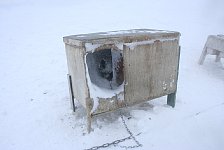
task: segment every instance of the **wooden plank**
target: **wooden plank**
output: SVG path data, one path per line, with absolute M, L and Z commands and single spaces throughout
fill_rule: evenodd
M 86 107 L 86 98 L 90 97 L 89 96 L 86 79 L 85 65 L 84 58 L 84 49 L 79 47 L 74 47 L 67 44 L 65 44 L 67 58 L 68 68 L 68 74 L 70 74 L 72 79 L 73 91 L 74 97 L 84 106 L 82 107 Z
M 173 107 L 175 107 L 176 100 L 176 96 L 177 88 L 176 91 L 174 93 L 168 94 L 167 99 L 167 105 L 169 105 Z M 178 61 L 177 76 L 177 81 L 178 83 L 179 70 L 179 66 L 180 56 L 181 46 L 179 46 L 179 52 Z
M 133 50 L 128 46 L 124 46 L 124 50 L 125 80 L 126 81 L 125 86 L 125 100 L 128 105 L 132 105 L 137 103 L 155 98 L 175 92 L 177 87 L 177 72 L 179 53 L 179 49 L 178 40 L 174 40 L 160 41 L 158 40 L 151 44 L 136 45 Z
M 85 43 L 101 44 L 105 44 L 122 43 L 129 43 L 139 41 L 145 41 L 155 39 L 159 37 L 164 38 L 170 38 L 179 36 L 180 34 L 179 32 L 171 31 L 158 30 L 150 29 L 134 29 L 130 30 L 112 31 L 105 32 L 93 33 L 88 34 L 72 35 L 64 37 L 63 38 L 64 43 L 75 46 L 84 46 Z

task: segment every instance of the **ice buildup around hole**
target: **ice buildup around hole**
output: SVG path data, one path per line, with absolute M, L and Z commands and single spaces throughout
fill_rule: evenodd
M 123 61 L 123 57 L 122 52 L 121 50 L 109 49 L 103 49 L 88 53 L 85 58 L 86 67 L 86 71 L 88 84 L 90 96 L 93 99 L 94 103 L 92 111 L 93 111 L 98 107 L 99 103 L 99 98 L 112 98 L 112 97 L 117 95 L 124 91 L 124 86 L 123 82 L 124 82 Z
M 117 89 L 123 82 L 124 81 L 123 66 L 123 59 L 121 51 L 112 49 L 102 49 L 104 50 L 99 50 L 92 53 L 88 53 L 86 57 L 86 61 L 88 68 L 89 76 L 92 83 L 101 88 L 109 89 L 114 90 L 112 89 Z

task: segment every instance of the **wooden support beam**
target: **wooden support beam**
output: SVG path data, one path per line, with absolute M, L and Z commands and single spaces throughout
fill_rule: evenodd
M 176 96 L 176 92 L 173 93 L 169 94 L 168 93 L 167 100 L 167 105 L 169 105 L 173 107 L 175 107 Z
M 74 97 L 72 83 L 71 75 L 67 74 L 68 83 L 69 87 L 69 91 L 70 97 L 71 107 L 73 111 L 74 112 L 75 112 L 75 108 Z

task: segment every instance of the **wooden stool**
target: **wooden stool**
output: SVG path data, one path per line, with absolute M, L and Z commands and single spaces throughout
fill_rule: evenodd
M 202 65 L 204 61 L 207 54 L 214 55 L 216 55 L 216 57 L 215 61 L 217 62 L 221 61 L 219 60 L 224 57 L 224 35 L 209 35 L 206 42 L 203 50 L 199 60 L 199 64 Z

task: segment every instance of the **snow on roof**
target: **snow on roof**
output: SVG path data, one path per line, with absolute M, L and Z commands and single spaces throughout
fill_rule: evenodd
M 127 37 L 131 38 L 132 37 L 137 39 L 137 38 L 145 36 L 148 37 L 153 37 L 159 35 L 165 35 L 167 36 L 172 35 L 179 36 L 180 34 L 179 32 L 171 31 L 162 30 L 148 29 L 133 29 L 131 30 L 123 30 L 115 31 L 103 32 L 95 33 L 85 34 L 73 35 L 64 37 L 64 42 L 67 43 L 68 43 L 68 40 L 72 40 L 78 42 L 91 42 L 94 40 L 106 39 L 115 38 L 122 38 Z

